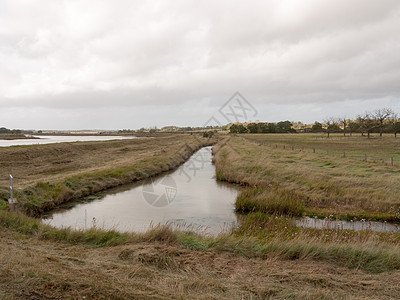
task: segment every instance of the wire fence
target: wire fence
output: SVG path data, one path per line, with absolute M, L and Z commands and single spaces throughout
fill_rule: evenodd
M 306 152 L 310 153 L 331 155 L 337 157 L 352 159 L 356 159 L 361 161 L 368 162 L 382 163 L 394 167 L 400 167 L 400 158 L 395 156 L 389 157 L 378 157 L 374 155 L 371 155 L 367 153 L 354 153 L 354 151 L 337 150 L 329 149 L 323 149 L 314 147 L 298 146 L 282 144 L 271 143 L 259 142 L 254 142 L 259 145 L 266 146 L 277 149 L 287 150 L 301 152 Z

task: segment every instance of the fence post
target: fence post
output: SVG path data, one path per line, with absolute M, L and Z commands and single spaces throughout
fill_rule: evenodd
M 16 200 L 13 196 L 13 177 L 10 173 L 9 177 L 10 181 L 10 199 L 8 200 L 9 204 L 9 207 L 10 211 L 16 211 L 17 205 L 17 198 Z
M 345 151 L 343 157 L 346 158 L 346 153 Z
M 10 201 L 13 202 L 13 177 L 10 173 L 9 177 L 10 181 Z
M 392 156 L 391 161 L 391 165 L 394 166 L 394 158 Z
M 313 148 L 313 153 L 315 153 L 315 148 Z
M 365 154 L 364 161 L 367 162 L 367 154 Z

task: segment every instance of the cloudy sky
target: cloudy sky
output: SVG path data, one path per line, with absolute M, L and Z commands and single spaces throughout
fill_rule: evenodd
M 353 117 L 360 113 L 382 107 L 389 107 L 400 113 L 400 0 L 306 0 L 222 1 L 162 0 L 156 1 L 110 0 L 0 0 L 0 127 L 34 129 L 114 129 L 172 125 L 185 126 L 200 126 L 213 116 L 226 124 L 217 110 L 238 90 L 258 112 L 249 119 L 268 121 L 288 120 L 310 122 L 333 116 Z

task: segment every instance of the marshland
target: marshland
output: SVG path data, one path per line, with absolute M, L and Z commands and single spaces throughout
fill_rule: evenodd
M 0 148 L 1 194 L 4 200 L 9 196 L 7 174 L 12 173 L 15 179 L 14 194 L 19 203 L 19 213 L 7 212 L 7 202 L 3 200 L 0 215 L 1 237 L 1 298 L 50 298 L 54 297 L 89 298 L 295 298 L 396 298 L 399 292 L 400 280 L 400 234 L 395 232 L 360 231 L 324 228 L 303 228 L 295 226 L 294 217 L 328 218 L 332 220 L 362 220 L 399 223 L 400 211 L 398 192 L 399 169 L 384 160 L 364 160 L 362 156 L 399 158 L 398 141 L 393 137 L 387 136 L 368 139 L 359 135 L 351 137 L 336 136 L 328 138 L 322 134 L 217 134 L 210 138 L 199 134 L 173 134 L 128 140 L 65 143 Z M 79 205 L 81 199 L 90 204 L 104 191 L 129 184 L 152 180 L 178 169 L 197 151 L 206 146 L 212 146 L 214 174 L 208 175 L 215 181 L 224 182 L 238 190 L 237 198 L 226 210 L 235 211 L 239 220 L 238 224 L 216 235 L 155 222 L 147 231 L 126 231 L 106 228 L 89 222 L 88 228 L 53 227 L 40 221 L 42 216 L 66 204 Z M 150 209 L 158 210 L 140 199 Z M 217 203 L 223 199 L 210 198 Z
M 2 0 L 0 4 L 0 299 L 400 299 L 400 294 L 400 17 L 400 0 L 389 0 L 143 1 Z

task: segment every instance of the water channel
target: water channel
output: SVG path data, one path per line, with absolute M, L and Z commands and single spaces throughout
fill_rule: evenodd
M 215 168 L 212 164 L 212 158 L 211 147 L 205 147 L 197 152 L 183 165 L 175 171 L 146 181 L 113 189 L 104 194 L 98 199 L 85 203 L 76 203 L 71 207 L 58 210 L 49 215 L 44 217 L 42 221 L 57 227 L 69 227 L 79 229 L 91 228 L 94 224 L 97 228 L 114 229 L 120 231 L 131 231 L 142 232 L 157 224 L 170 224 L 181 229 L 213 234 L 219 233 L 230 228 L 237 223 L 237 217 L 234 211 L 234 205 L 239 189 L 235 185 L 218 182 L 215 178 Z
M 322 219 L 306 217 L 305 218 L 295 219 L 294 224 L 298 227 L 320 229 L 345 230 L 349 230 L 358 231 L 368 230 L 378 232 L 396 232 L 400 233 L 400 224 L 393 224 L 385 222 L 367 221 L 366 220 L 356 221 L 332 220 L 328 218 Z

